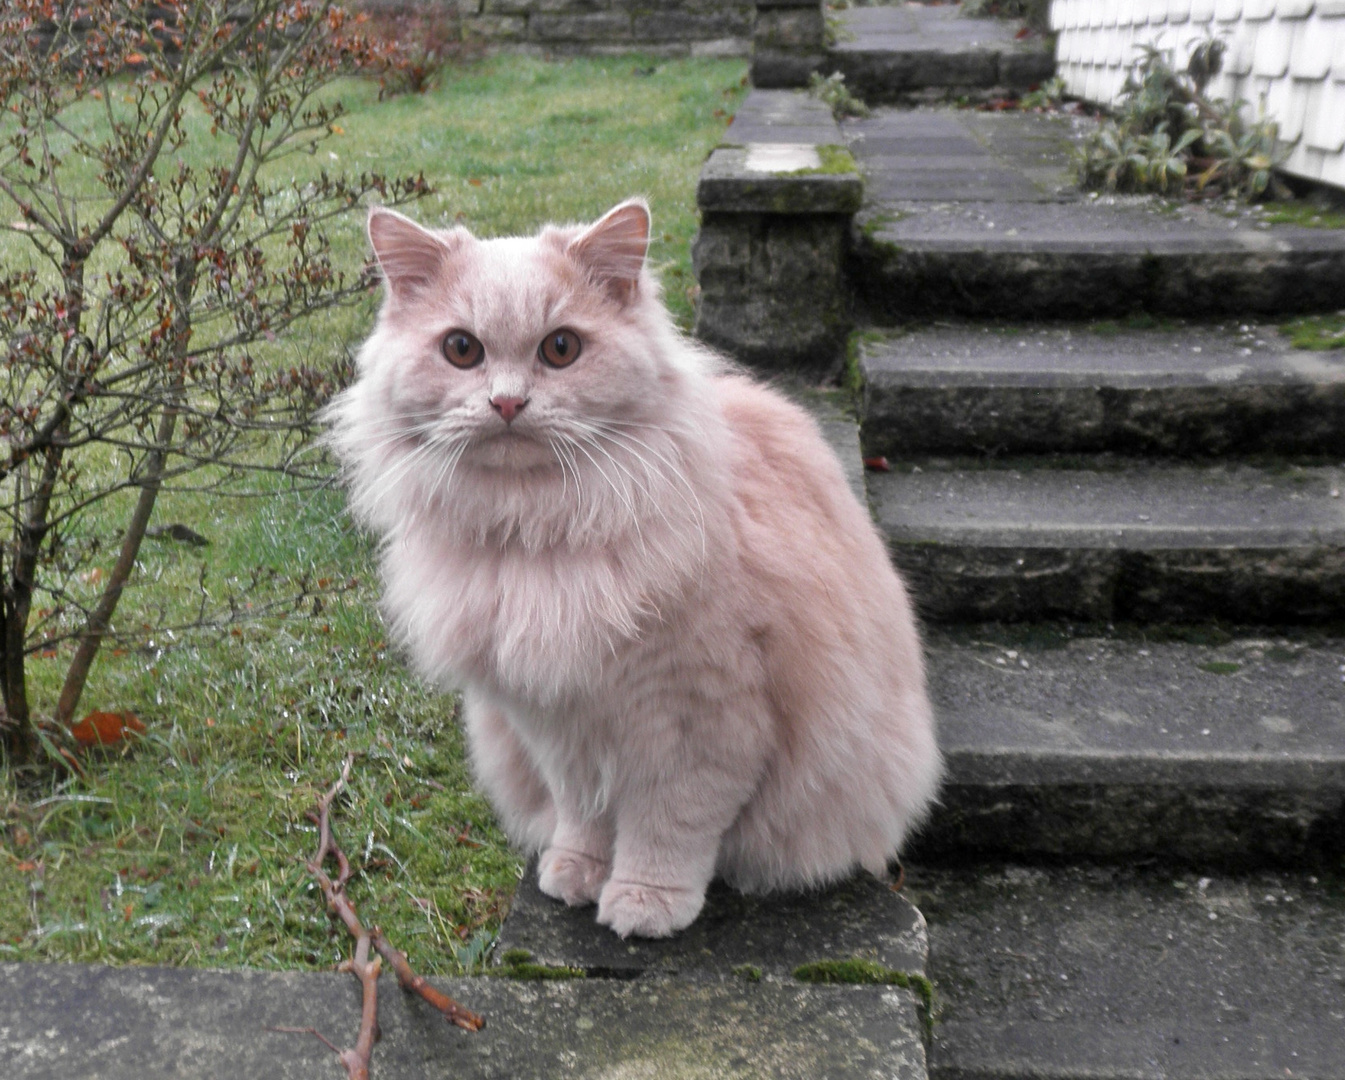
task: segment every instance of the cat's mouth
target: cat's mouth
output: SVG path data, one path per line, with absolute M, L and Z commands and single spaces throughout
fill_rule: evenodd
M 501 425 L 502 430 L 484 432 L 473 441 L 471 455 L 475 463 L 489 468 L 532 469 L 549 462 L 554 464 L 554 456 L 548 444 L 534 434 L 511 425 L 507 426 Z

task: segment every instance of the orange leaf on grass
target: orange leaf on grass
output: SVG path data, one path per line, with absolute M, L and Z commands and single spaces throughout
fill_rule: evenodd
M 97 745 L 112 745 L 136 735 L 143 734 L 146 730 L 144 724 L 132 713 L 93 711 L 70 729 L 72 735 L 82 748 Z
M 35 862 L 26 860 L 18 863 L 15 868 L 19 872 L 29 873 L 37 870 L 37 865 Z

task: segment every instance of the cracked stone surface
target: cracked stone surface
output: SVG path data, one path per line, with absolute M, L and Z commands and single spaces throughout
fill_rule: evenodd
M 486 1017 L 486 1029 L 474 1034 L 449 1026 L 436 1011 L 401 993 L 387 974 L 380 982 L 380 1041 L 374 1050 L 372 1075 L 410 1080 L 619 1080 L 697 1080 L 791 1078 L 795 1080 L 860 1080 L 877 1076 L 924 1080 L 925 1050 L 909 992 L 889 987 L 837 987 L 736 979 L 680 981 L 664 979 L 531 982 L 494 978 L 435 980 L 435 984 Z M 316 1027 L 339 1046 L 353 1043 L 359 1020 L 359 989 L 352 976 L 337 973 L 239 972 L 30 964 L 0 966 L 0 1074 L 9 1080 L 302 1080 L 342 1074 L 333 1054 L 311 1035 L 273 1032 L 271 1026 Z
M 1161 1077 L 1208 1080 L 1283 1080 L 1287 1077 L 1345 1078 L 1345 879 L 1336 874 L 1262 872 L 1234 875 L 1124 867 L 1038 867 L 991 863 L 968 869 L 912 868 L 908 887 L 930 919 L 936 1004 L 930 1074 L 937 1078 L 1023 1078 L 1106 1076 L 1124 1080 Z

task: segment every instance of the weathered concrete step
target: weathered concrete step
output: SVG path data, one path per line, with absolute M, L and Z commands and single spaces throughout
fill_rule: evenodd
M 897 458 L 913 453 L 1031 453 L 1107 451 L 1185 455 L 1269 453 L 1345 455 L 1345 352 L 1297 351 L 1275 327 L 1251 321 L 1127 330 L 1110 323 L 1059 325 L 944 325 L 859 335 L 855 351 L 864 383 L 864 443 L 868 454 Z
M 1053 468 L 1029 458 L 1019 467 L 958 467 L 929 461 L 908 471 L 868 474 L 870 497 L 896 563 L 909 577 L 919 610 L 935 622 L 1061 618 L 1100 622 L 1127 620 L 1174 622 L 1215 619 L 1247 624 L 1339 621 L 1345 604 L 1345 469 L 1321 467 L 1177 466 L 1134 461 L 1106 470 Z
M 711 886 L 704 911 L 691 926 L 670 940 L 621 939 L 595 922 L 595 908 L 569 908 L 537 889 L 535 861 L 528 867 L 516 893 L 494 954 L 497 963 L 511 950 L 524 949 L 536 963 L 581 969 L 595 976 L 629 978 L 649 974 L 717 977 L 748 969 L 770 978 L 790 979 L 796 968 L 807 963 L 860 957 L 905 974 L 923 974 L 928 954 L 927 934 L 922 914 L 888 885 L 864 874 L 817 892 L 761 897 L 747 897 L 717 882 Z
M 858 1080 L 875 1076 L 923 1080 L 926 1074 L 921 1030 L 907 991 L 885 986 L 829 986 L 736 978 L 690 981 L 668 979 L 521 981 L 506 978 L 434 979 L 435 985 L 487 1018 L 484 1030 L 472 1034 L 446 1024 L 439 1013 L 399 991 L 387 973 L 380 981 L 379 1020 L 382 1036 L 374 1051 L 372 1075 L 410 1080 L 557 1080 L 561 1078 L 698 1077 Z M 274 1032 L 270 1027 L 311 1027 L 340 1045 L 353 1045 L 360 1018 L 359 986 L 349 974 L 0 964 L 0 1074 L 8 1080 L 309 1080 L 342 1074 L 334 1054 L 311 1035 Z
M 1285 1080 L 1292 1077 L 1337 1080 L 1345 1075 L 1345 882 L 1336 876 L 1262 872 L 1241 876 L 1208 876 L 1151 869 L 1071 868 L 1048 870 L 1009 865 L 982 865 L 965 871 L 909 869 L 907 889 L 929 916 L 937 1006 L 930 1068 L 935 1080 Z
M 1088 318 L 1142 309 L 1186 317 L 1336 310 L 1345 291 L 1345 230 L 1267 224 L 1250 211 L 1230 216 L 1216 208 L 1131 197 L 1084 198 L 1073 182 L 1069 154 L 1080 133 L 1072 118 L 946 110 L 884 111 L 846 125 L 852 151 L 866 175 L 864 206 L 854 223 L 851 279 L 876 322 L 942 313 L 1021 318 Z
M 927 643 L 931 688 L 948 770 L 940 805 L 916 843 L 917 859 L 994 854 L 1115 858 L 1146 857 L 1230 863 L 1292 863 L 1345 851 L 1345 639 L 1245 638 L 1217 645 L 1145 641 L 1141 636 L 1071 639 L 1039 629 L 1008 634 L 991 630 L 931 634 Z
M 1024 90 L 1053 76 L 1056 66 L 1051 45 L 1038 35 L 1017 39 L 1021 24 L 1000 19 L 960 18 L 961 5 L 912 5 L 852 8 L 834 13 L 837 42 L 829 47 L 822 73 L 842 72 L 848 88 L 870 104 L 902 102 L 935 91 L 950 95 L 994 88 Z

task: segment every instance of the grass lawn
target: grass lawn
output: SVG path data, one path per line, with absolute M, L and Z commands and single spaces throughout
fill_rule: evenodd
M 117 620 L 121 628 L 145 627 L 139 638 L 100 656 L 80 709 L 131 710 L 147 725 L 147 735 L 130 747 L 87 757 L 88 780 L 51 778 L 42 789 L 21 788 L 0 768 L 0 959 L 288 967 L 328 966 L 349 952 L 303 867 L 316 835 L 305 816 L 350 751 L 358 754 L 350 797 L 337 805 L 336 833 L 361 869 L 349 888 L 364 921 L 381 925 L 423 972 L 470 971 L 491 941 L 521 868 L 467 774 L 452 698 L 419 684 L 384 642 L 368 543 L 349 528 L 339 490 L 295 493 L 279 487 L 230 501 L 182 491 L 160 497 L 155 522 L 182 522 L 211 540 L 207 548 L 149 539 Z M 531 231 L 547 220 L 589 220 L 632 193 L 650 198 L 667 301 L 685 326 L 692 315 L 689 243 L 697 224 L 694 189 L 699 167 L 742 95 L 743 62 L 608 58 L 557 63 L 502 57 L 446 72 L 433 92 L 378 102 L 375 86 L 353 82 L 340 88 L 350 112 L 329 148 L 336 158 L 306 165 L 425 174 L 438 191 L 407 211 L 427 224 L 463 223 L 482 236 Z M 221 636 L 152 632 L 161 612 L 186 612 L 200 592 L 244 588 L 257 606 L 287 593 L 287 581 L 301 574 L 355 584 L 336 598 L 281 618 L 248 622 Z M 280 343 L 280 352 L 338 356 L 369 328 L 373 297 Z M 30 661 L 35 710 L 50 712 L 70 653 L 63 649 Z M 332 233 L 342 263 L 353 270 L 366 257 L 361 218 L 354 215 Z M 114 503 L 89 528 L 114 538 L 126 510 Z

